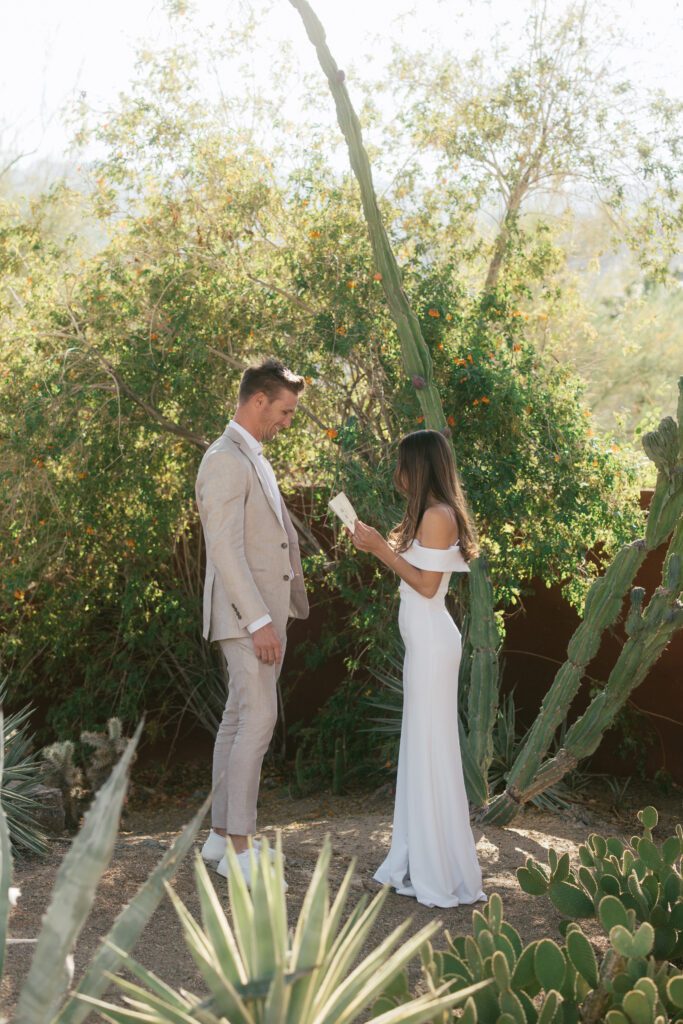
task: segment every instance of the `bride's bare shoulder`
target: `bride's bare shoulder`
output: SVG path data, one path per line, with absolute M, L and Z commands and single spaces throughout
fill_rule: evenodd
M 422 519 L 420 532 L 423 538 L 429 537 L 431 540 L 438 541 L 434 546 L 446 546 L 450 544 L 454 544 L 457 539 L 457 522 L 454 511 L 447 504 L 436 504 L 426 508 Z

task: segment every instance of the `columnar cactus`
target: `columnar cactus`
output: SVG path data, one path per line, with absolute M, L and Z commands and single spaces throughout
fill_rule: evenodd
M 385 296 L 399 336 L 404 369 L 414 388 L 427 426 L 450 436 L 438 391 L 433 379 L 432 361 L 417 318 L 410 305 L 402 285 L 401 273 L 386 232 L 373 184 L 371 166 L 363 143 L 361 127 L 344 83 L 345 75 L 338 67 L 328 48 L 323 27 L 307 0 L 289 0 L 301 16 L 308 36 L 315 48 L 335 103 L 338 121 L 348 147 L 350 162 L 358 181 L 376 267 L 380 274 Z M 471 562 L 470 591 L 472 610 L 472 678 L 469 731 L 461 739 L 462 745 L 468 743 L 470 771 L 465 774 L 470 800 L 480 806 L 488 799 L 487 774 L 492 755 L 492 736 L 498 700 L 498 633 L 494 615 L 492 591 L 484 560 L 480 558 Z
M 683 828 L 677 824 L 675 833 L 660 844 L 653 842 L 652 831 L 659 820 L 655 807 L 647 807 L 637 815 L 644 829 L 642 836 L 635 836 L 626 844 L 614 836 L 607 839 L 594 833 L 579 848 L 580 865 L 575 872 L 570 870 L 568 853 L 559 857 L 553 849 L 548 850 L 548 868 L 529 858 L 517 874 L 522 889 L 530 895 L 547 895 L 556 907 L 567 919 L 596 917 L 609 935 L 616 925 L 633 930 L 638 922 L 652 929 L 652 950 L 656 959 L 683 962 L 683 878 L 681 874 L 681 857 L 683 853 Z
M 679 379 L 678 424 L 670 417 L 663 419 L 658 428 L 643 438 L 643 448 L 659 469 L 644 538 L 622 548 L 603 576 L 595 581 L 587 595 L 583 619 L 569 643 L 567 660 L 560 668 L 546 696 L 526 742 L 510 772 L 505 791 L 492 801 L 482 820 L 503 824 L 512 820 L 522 804 L 555 783 L 597 748 L 601 738 L 634 688 L 640 684 L 665 647 L 674 631 L 683 625 L 683 606 L 679 600 L 683 586 L 681 564 L 683 557 L 683 377 Z M 631 606 L 626 622 L 627 640 L 603 690 L 595 697 L 584 714 L 568 731 L 563 746 L 554 758 L 543 763 L 550 745 L 578 689 L 588 663 L 597 653 L 603 631 L 617 621 L 630 586 L 647 553 L 664 543 L 673 532 L 664 566 L 662 583 L 643 612 L 644 593 L 639 587 L 631 590 Z

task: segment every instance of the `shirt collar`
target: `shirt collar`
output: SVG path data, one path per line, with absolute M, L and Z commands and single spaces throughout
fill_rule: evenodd
M 261 443 L 248 431 L 236 421 L 233 419 L 229 422 L 229 426 L 238 432 L 245 440 L 251 450 L 260 455 L 263 449 Z

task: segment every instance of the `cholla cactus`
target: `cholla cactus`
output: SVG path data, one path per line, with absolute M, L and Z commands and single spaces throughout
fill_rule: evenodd
M 44 779 L 47 784 L 61 791 L 67 828 L 73 829 L 77 827 L 79 818 L 79 800 L 83 794 L 83 776 L 81 770 L 75 763 L 74 758 L 75 749 L 73 741 L 67 740 L 54 743 L 44 748 L 41 753 L 44 761 Z
M 119 717 L 112 717 L 107 724 L 107 731 L 102 733 L 85 731 L 81 734 L 81 742 L 86 746 L 93 748 L 93 752 L 85 768 L 87 778 L 92 790 L 96 792 L 106 780 L 128 744 L 128 739 L 122 735 L 122 725 Z

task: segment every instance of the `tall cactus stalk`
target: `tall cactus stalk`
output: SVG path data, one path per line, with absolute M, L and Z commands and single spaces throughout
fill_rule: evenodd
M 417 318 L 410 305 L 402 285 L 401 273 L 386 232 L 373 184 L 371 166 L 362 139 L 361 127 L 344 83 L 345 76 L 334 60 L 327 45 L 323 26 L 307 0 L 289 0 L 300 15 L 309 38 L 315 48 L 335 103 L 338 122 L 347 143 L 351 166 L 359 183 L 363 209 L 368 228 L 375 264 L 380 274 L 385 296 L 398 333 L 404 369 L 412 381 L 427 426 L 450 436 L 438 390 L 434 382 L 432 361 Z M 497 629 L 493 608 L 492 590 L 484 559 L 472 560 L 470 578 L 470 597 L 472 609 L 472 655 L 470 701 L 470 732 L 467 740 L 472 754 L 467 782 L 469 799 L 478 804 L 488 792 L 486 779 L 492 755 L 492 732 L 496 714 L 498 694 Z
M 594 582 L 587 595 L 583 620 L 570 641 L 567 659 L 559 670 L 541 706 L 541 710 L 509 774 L 505 791 L 492 801 L 482 820 L 503 824 L 512 820 L 522 804 L 559 780 L 583 758 L 592 754 L 632 690 L 642 681 L 667 644 L 671 634 L 682 624 L 683 608 L 680 603 L 683 540 L 683 376 L 679 380 L 678 424 L 669 416 L 642 440 L 644 449 L 659 471 L 649 513 L 645 538 L 628 545 L 619 552 L 604 576 Z M 628 638 L 604 688 L 568 732 L 562 749 L 551 760 L 543 761 L 557 729 L 576 694 L 588 663 L 596 655 L 604 629 L 616 622 L 632 582 L 647 553 L 663 544 L 673 531 L 665 563 L 662 583 L 642 614 L 643 588 L 631 590 L 631 608 L 626 623 Z

